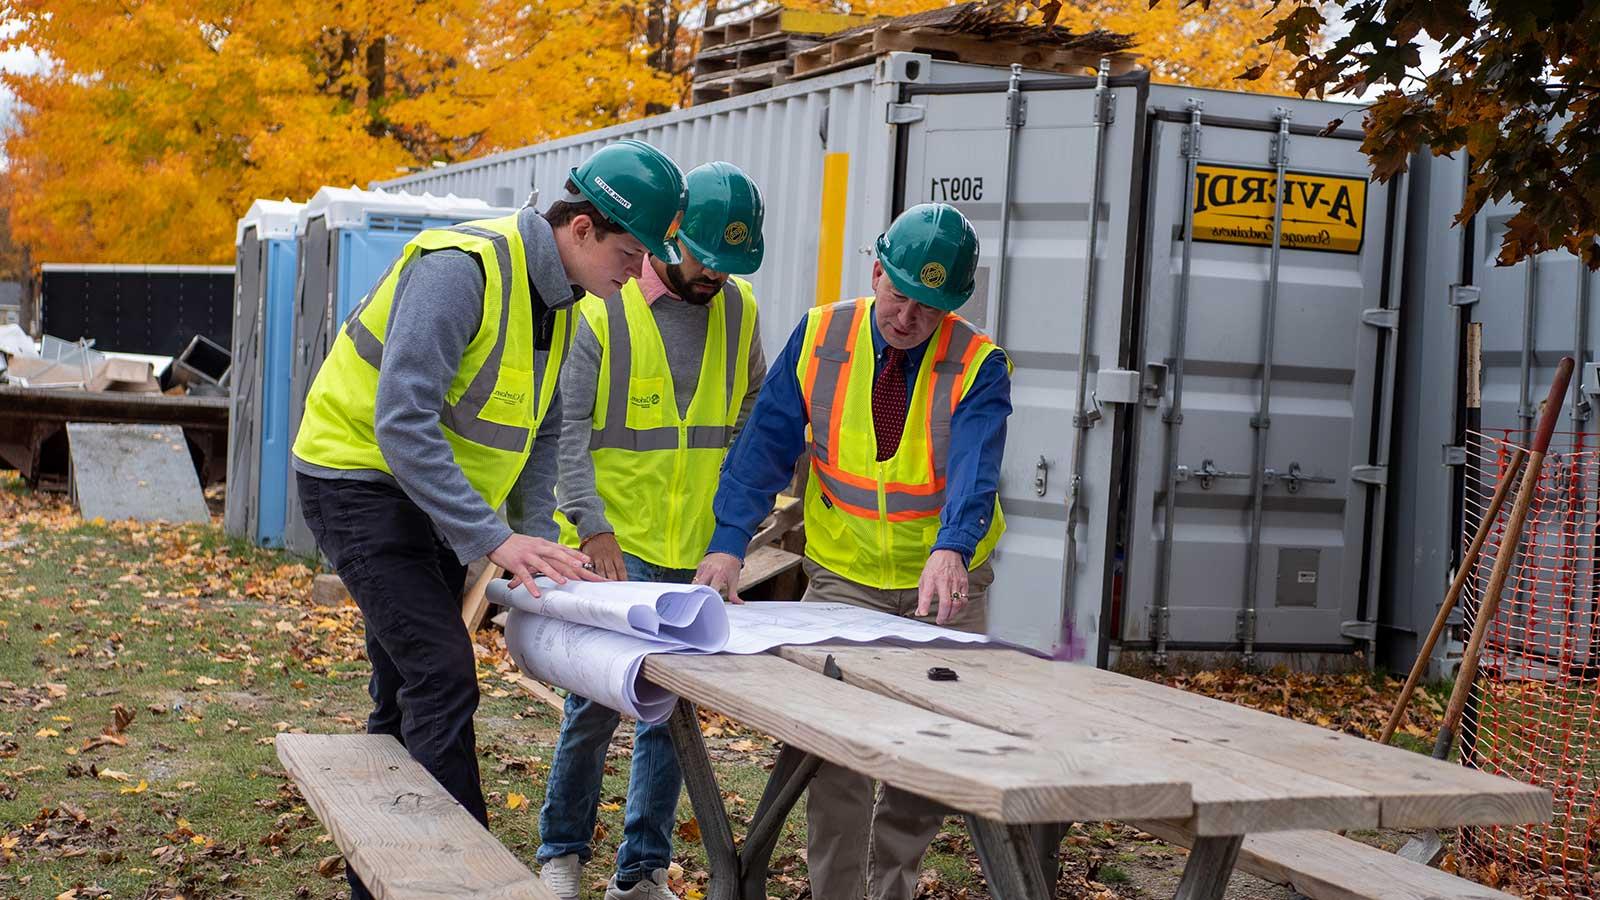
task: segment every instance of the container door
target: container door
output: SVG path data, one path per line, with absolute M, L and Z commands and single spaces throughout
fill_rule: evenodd
M 1116 366 L 1123 311 L 1123 266 L 1129 231 L 1129 194 L 1139 97 L 1138 83 L 1115 83 L 1098 96 L 1093 79 L 1052 79 L 1055 87 L 1024 90 L 1025 111 L 1008 127 L 1008 96 L 1003 92 L 950 93 L 947 85 L 922 94 L 912 87 L 909 114 L 922 117 L 909 126 L 903 175 L 904 204 L 949 201 L 969 216 L 980 237 L 982 258 L 975 295 L 960 313 L 993 336 L 1014 363 L 1008 433 L 1000 480 L 1001 505 L 1009 528 L 994 556 L 996 578 L 990 596 L 990 633 L 999 638 L 1093 664 L 1098 661 L 1112 547 L 1115 405 L 1096 403 L 1096 372 Z M 1085 409 L 1081 460 L 1073 459 L 1078 438 L 1074 417 L 1081 377 Z M 1090 212 L 1098 189 L 1093 278 L 1090 273 Z M 1068 509 L 1076 509 L 1076 532 L 1069 542 Z M 1086 367 L 1079 354 L 1088 327 Z M 1015 159 L 1008 179 L 1007 157 Z
M 1316 134 L 1330 114 L 1313 106 L 1290 120 L 1286 134 L 1274 98 L 1236 96 L 1222 101 L 1254 104 L 1248 119 L 1232 111 L 1211 124 L 1180 108 L 1152 114 L 1141 362 L 1146 395 L 1137 409 L 1122 638 L 1134 646 L 1168 649 L 1343 650 L 1367 645 L 1357 622 L 1360 600 L 1377 570 L 1368 517 L 1382 509 L 1388 399 L 1392 392 L 1394 310 L 1387 309 L 1391 187 L 1371 183 L 1357 140 Z M 1280 239 L 1273 236 L 1279 183 L 1283 188 Z M 1193 223 L 1192 239 L 1185 238 L 1185 216 Z
M 289 410 L 289 443 L 291 447 L 304 413 L 305 401 L 315 375 L 327 353 L 333 328 L 331 286 L 337 275 L 337 244 L 339 233 L 330 234 L 324 217 L 309 219 L 301 243 L 299 275 L 295 294 L 293 368 Z M 309 556 L 317 553 L 316 542 L 302 516 L 294 479 L 290 477 L 286 485 L 286 509 L 284 547 L 296 553 Z
M 226 532 L 232 536 L 251 539 L 256 529 L 257 497 L 255 489 L 259 450 L 260 373 L 257 366 L 262 335 L 262 258 L 266 244 L 258 239 L 256 229 L 245 232 L 237 252 L 234 314 L 232 328 L 229 431 L 228 436 L 227 486 L 224 520 Z
M 256 542 L 262 546 L 281 547 L 283 543 L 286 495 L 291 479 L 289 469 L 289 445 L 293 435 L 289 425 L 289 402 L 293 381 L 293 336 L 297 245 L 292 239 L 268 240 L 263 282 L 262 358 L 258 366 L 261 393 L 259 475 Z

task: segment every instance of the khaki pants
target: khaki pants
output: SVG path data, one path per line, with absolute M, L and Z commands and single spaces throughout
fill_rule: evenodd
M 915 893 L 923 856 L 950 810 L 932 801 L 884 785 L 874 789 L 873 780 L 842 767 L 823 762 L 812 782 L 807 799 L 808 867 L 814 900 L 860 900 L 864 895 L 874 900 L 909 900 Z M 802 601 L 844 603 L 934 623 L 936 607 L 926 616 L 916 616 L 917 589 L 883 590 L 858 585 L 808 560 L 803 564 L 810 583 Z M 992 566 L 987 561 L 969 575 L 968 605 L 946 627 L 980 633 L 986 628 L 988 590 L 993 578 Z

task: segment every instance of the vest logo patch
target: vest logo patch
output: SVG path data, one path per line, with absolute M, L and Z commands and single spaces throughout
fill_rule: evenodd
M 735 246 L 745 243 L 749 236 L 749 229 L 745 222 L 735 221 L 727 226 L 724 233 L 724 242 L 730 245 Z
M 643 409 L 650 409 L 659 405 L 660 399 L 660 393 L 653 393 L 646 395 L 632 395 L 629 399 L 630 404 L 636 408 Z
M 514 391 L 502 388 L 494 391 L 492 395 L 493 399 L 502 402 L 515 405 L 519 405 L 523 404 L 527 396 L 526 392 Z
M 937 289 L 945 283 L 947 276 L 946 268 L 938 262 L 929 262 L 922 267 L 919 274 L 919 279 L 923 285 L 930 288 Z

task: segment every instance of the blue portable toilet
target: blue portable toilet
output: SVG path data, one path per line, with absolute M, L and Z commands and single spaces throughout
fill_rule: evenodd
M 406 243 L 423 230 L 511 214 L 512 209 L 492 206 L 479 199 L 326 187 L 319 190 L 299 213 L 299 264 L 293 312 L 292 383 L 290 390 L 287 441 L 291 446 L 304 410 L 304 401 L 320 364 L 325 359 L 337 329 L 398 258 Z M 307 557 L 317 552 L 316 544 L 300 513 L 293 477 L 286 478 L 284 547 Z
M 266 546 L 282 546 L 288 445 L 287 441 L 293 309 L 299 214 L 304 205 L 287 200 L 256 200 L 236 227 L 235 294 L 230 385 L 230 418 L 225 527 L 229 534 Z

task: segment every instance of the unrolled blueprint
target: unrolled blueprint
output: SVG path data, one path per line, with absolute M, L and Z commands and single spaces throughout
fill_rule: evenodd
M 857 607 L 832 603 L 764 602 L 727 606 L 711 588 L 649 583 L 570 583 L 560 588 L 540 579 L 541 597 L 533 598 L 523 589 L 508 591 L 504 580 L 490 583 L 489 596 L 494 602 L 512 607 L 506 626 L 507 645 L 515 662 L 530 677 L 553 684 L 647 722 L 663 722 L 672 712 L 675 696 L 641 677 L 642 659 L 653 653 L 759 653 L 781 645 L 835 641 L 984 642 L 986 638 Z

